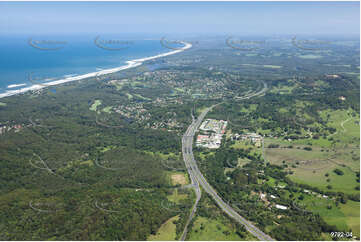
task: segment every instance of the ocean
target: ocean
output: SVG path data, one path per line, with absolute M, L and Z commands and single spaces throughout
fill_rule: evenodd
M 14 35 L 10 36 L 0 36 L 0 94 L 10 91 L 33 86 L 35 81 L 35 83 L 44 83 L 65 78 L 117 67 L 126 65 L 126 61 L 147 57 L 154 56 L 162 53 L 166 53 L 172 50 L 164 46 L 159 39 L 126 38 L 126 36 L 104 35 L 90 36 L 45 36 Z

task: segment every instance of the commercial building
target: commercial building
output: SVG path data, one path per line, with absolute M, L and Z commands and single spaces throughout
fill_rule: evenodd
M 200 133 L 197 137 L 196 144 L 196 146 L 201 147 L 209 148 L 212 149 L 216 149 L 220 147 L 222 139 L 226 129 L 227 125 L 227 121 L 222 120 L 206 119 L 201 125 L 199 129 Z

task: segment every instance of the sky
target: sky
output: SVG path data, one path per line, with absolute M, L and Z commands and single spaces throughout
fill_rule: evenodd
M 360 28 L 360 2 L 355 2 L 0 2 L 0 34 L 45 34 L 122 33 L 144 33 L 153 34 L 157 33 L 178 34 L 190 33 L 195 34 L 226 34 L 263 35 L 274 34 L 278 35 L 287 34 L 334 34 L 338 35 L 359 34 Z

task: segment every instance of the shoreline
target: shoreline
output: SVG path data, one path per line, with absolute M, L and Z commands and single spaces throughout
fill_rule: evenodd
M 137 59 L 126 61 L 126 65 L 120 66 L 115 68 L 100 70 L 102 71 L 93 72 L 81 75 L 70 77 L 63 79 L 47 83 L 44 85 L 35 84 L 31 86 L 15 90 L 9 90 L 4 93 L 0 93 L 0 98 L 8 97 L 11 96 L 24 93 L 30 91 L 40 90 L 41 89 L 47 87 L 66 83 L 68 82 L 77 81 L 88 78 L 93 77 L 109 74 L 128 69 L 132 68 L 137 67 L 143 64 L 143 62 L 175 54 L 179 53 L 192 47 L 192 44 L 185 42 L 180 42 L 185 45 L 185 46 L 177 50 L 175 50 L 154 56 Z

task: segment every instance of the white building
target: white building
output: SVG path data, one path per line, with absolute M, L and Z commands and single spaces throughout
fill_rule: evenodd
M 282 210 L 287 210 L 288 208 L 287 207 L 282 205 L 276 204 L 275 207 Z

